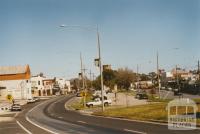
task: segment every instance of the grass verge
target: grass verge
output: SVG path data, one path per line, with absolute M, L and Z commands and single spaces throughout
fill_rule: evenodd
M 141 120 L 154 121 L 167 122 L 168 118 L 167 117 L 168 114 L 166 109 L 168 102 L 158 102 L 160 103 L 155 103 L 144 105 L 136 106 L 125 108 L 118 108 L 108 109 L 102 113 L 103 112 L 98 112 L 92 113 L 95 115 L 102 116 L 106 116 L 122 118 L 132 119 L 137 120 Z M 197 124 L 200 125 L 200 117 L 198 117 L 197 120 Z M 200 104 L 198 104 L 198 111 L 196 112 L 200 113 Z
M 71 107 L 77 110 L 81 110 L 85 109 L 84 106 L 84 97 L 81 97 L 81 98 L 80 102 L 74 103 L 71 105 Z M 91 101 L 92 95 L 89 93 L 87 93 L 86 98 L 86 102 L 87 102 Z M 87 107 L 86 106 L 86 108 L 87 108 Z

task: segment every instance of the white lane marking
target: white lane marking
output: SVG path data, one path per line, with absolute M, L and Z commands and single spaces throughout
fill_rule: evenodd
M 33 134 L 28 130 L 18 121 L 16 121 L 19 126 L 25 131 L 29 134 Z
M 38 127 L 44 130 L 53 134 L 60 134 L 58 133 L 57 133 L 48 129 L 41 126 L 30 120 L 28 116 L 27 115 L 28 114 L 34 110 L 38 107 L 46 103 L 48 103 L 48 101 L 44 101 L 46 102 L 41 103 L 30 110 L 29 110 L 27 114 L 26 113 L 26 120 L 37 127 Z
M 47 101 L 43 101 L 45 102 L 38 104 L 40 105 L 37 105 L 27 112 L 30 113 L 31 112 L 35 109 L 41 105 L 45 103 L 47 103 Z
M 82 121 L 77 121 L 78 123 L 87 124 L 86 122 Z
M 63 119 L 63 117 L 58 117 L 59 119 Z
M 58 133 L 57 133 L 48 129 L 41 126 L 33 122 L 26 116 L 26 120 L 37 127 L 38 127 L 44 130 L 53 134 L 60 134 Z
M 55 134 L 60 134 L 58 133 L 57 133 L 48 129 L 37 124 L 29 119 L 27 115 L 29 113 L 36 109 L 38 107 L 44 104 L 44 103 L 48 103 L 48 101 L 44 101 L 46 102 L 41 103 L 30 110 L 28 112 L 26 115 L 26 120 L 37 127 L 38 127 L 50 133 Z M 54 103 L 55 103 L 55 102 L 54 101 Z
M 139 131 L 132 130 L 126 129 L 124 129 L 124 131 L 129 132 L 140 134 L 147 134 L 147 133 Z

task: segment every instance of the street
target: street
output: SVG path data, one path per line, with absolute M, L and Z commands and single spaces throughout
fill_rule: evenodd
M 160 124 L 156 123 L 152 123 L 140 122 L 125 120 L 92 116 L 84 115 L 77 112 L 71 111 L 67 111 L 64 106 L 66 102 L 74 96 L 70 95 L 66 96 L 57 97 L 46 101 L 38 102 L 40 103 L 30 104 L 25 106 L 23 111 L 17 115 L 13 121 L 5 122 L 1 122 L 0 125 L 1 126 L 0 133 L 5 133 L 9 134 L 18 133 L 22 133 L 37 134 L 41 133 L 43 134 L 47 133 L 68 134 L 76 134 L 80 133 L 85 134 L 93 134 L 91 133 L 100 134 L 115 134 L 119 133 L 120 134 L 124 133 L 147 134 L 161 134 L 159 133 L 168 134 L 179 134 L 183 133 L 192 134 L 199 134 L 200 130 L 186 131 L 176 131 L 168 130 L 167 125 Z

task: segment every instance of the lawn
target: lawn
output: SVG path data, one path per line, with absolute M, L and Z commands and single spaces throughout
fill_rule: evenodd
M 71 105 L 71 107 L 77 110 L 81 110 L 84 109 L 84 97 L 81 97 L 81 98 L 80 102 L 75 103 Z M 87 102 L 91 101 L 92 95 L 91 93 L 87 93 L 86 98 L 86 102 Z M 87 108 L 87 107 L 86 106 L 86 108 Z
M 123 118 L 138 120 L 142 120 L 155 121 L 167 122 L 167 117 L 168 113 L 167 112 L 166 107 L 168 103 L 166 102 L 157 102 L 159 103 L 155 103 L 144 105 L 136 106 L 125 108 L 121 108 L 105 109 L 107 110 L 102 113 L 103 112 L 95 112 L 94 115 L 107 116 Z M 197 122 L 200 126 L 200 119 L 198 116 Z M 200 104 L 198 104 L 198 111 L 200 114 Z M 185 110 L 184 108 L 182 111 Z

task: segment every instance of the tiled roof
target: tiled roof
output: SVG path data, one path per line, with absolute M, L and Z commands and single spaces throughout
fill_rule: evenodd
M 26 73 L 27 69 L 27 66 L 29 65 L 24 65 L 26 66 L 0 66 L 0 75 L 4 75 L 15 74 L 21 74 Z

